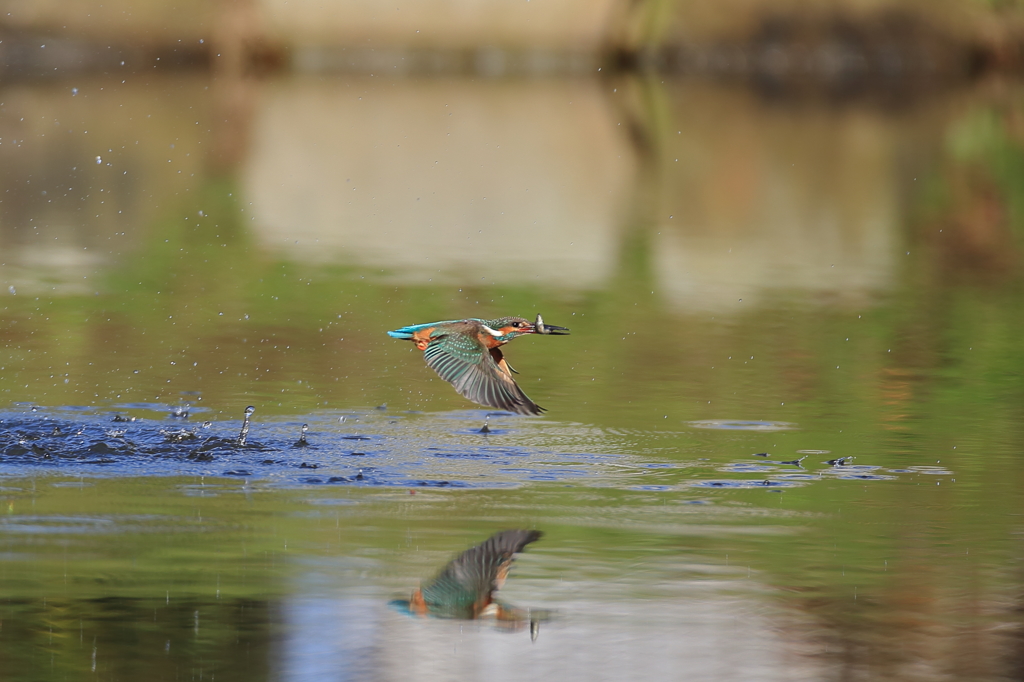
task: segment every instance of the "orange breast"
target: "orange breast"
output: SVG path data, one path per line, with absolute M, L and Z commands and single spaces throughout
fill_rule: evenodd
M 435 329 L 435 327 L 431 327 L 413 332 L 412 339 L 419 350 L 425 350 L 431 340 L 430 335 Z
M 412 595 L 410 601 L 410 611 L 418 615 L 424 616 L 428 614 L 428 608 L 427 606 L 421 590 L 417 589 Z
M 504 341 L 500 341 L 495 337 L 486 331 L 482 331 L 477 334 L 478 341 L 485 347 L 489 349 L 498 347 L 504 344 Z

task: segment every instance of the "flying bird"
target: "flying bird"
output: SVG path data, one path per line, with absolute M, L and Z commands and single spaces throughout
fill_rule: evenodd
M 418 349 L 424 351 L 425 362 L 444 380 L 452 384 L 458 393 L 481 405 L 526 415 L 539 415 L 545 410 L 528 398 L 511 376 L 515 371 L 505 360 L 500 347 L 518 336 L 529 334 L 564 335 L 569 333 L 568 328 L 545 324 L 539 314 L 534 323 L 520 317 L 504 317 L 493 320 L 485 320 L 474 318 L 430 323 L 408 326 L 387 333 L 394 338 L 413 341 Z
M 495 600 L 495 593 L 503 585 L 515 555 L 542 536 L 542 532 L 534 530 L 507 530 L 495 534 L 482 543 L 466 550 L 446 565 L 432 581 L 414 592 L 409 600 L 395 600 L 390 603 L 396 609 L 414 615 L 462 619 L 475 619 L 492 615 L 500 621 L 517 622 L 530 619 L 530 613 L 507 605 Z

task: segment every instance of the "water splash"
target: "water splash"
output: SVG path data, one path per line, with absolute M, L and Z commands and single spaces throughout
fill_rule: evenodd
M 309 445 L 307 438 L 308 424 L 303 424 L 301 428 L 301 433 L 299 439 L 292 447 L 308 447 Z
M 250 417 L 255 411 L 255 406 L 247 406 L 245 409 L 243 423 L 237 441 L 237 445 L 243 448 L 246 444 L 247 438 L 250 426 Z

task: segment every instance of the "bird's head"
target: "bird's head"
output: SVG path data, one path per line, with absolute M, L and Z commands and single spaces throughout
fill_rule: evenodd
M 509 316 L 487 321 L 487 326 L 501 333 L 501 337 L 497 337 L 499 341 L 507 341 L 522 335 L 535 333 L 560 335 L 569 333 L 568 328 L 551 325 L 547 325 L 542 322 L 538 325 L 522 317 Z

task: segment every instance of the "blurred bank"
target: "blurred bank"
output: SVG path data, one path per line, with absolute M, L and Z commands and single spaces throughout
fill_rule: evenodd
M 284 69 L 373 72 L 383 74 L 472 72 L 484 75 L 593 72 L 598 68 L 696 73 L 788 85 L 811 80 L 830 90 L 861 89 L 908 78 L 943 81 L 970 77 L 981 72 L 1020 70 L 1024 35 L 1024 8 L 1019 1 L 955 0 L 785 0 L 731 0 L 710 4 L 662 0 L 552 0 L 544 3 L 519 0 L 437 0 L 383 5 L 362 0 L 248 0 L 182 1 L 3 0 L 0 4 L 0 77 L 52 76 L 63 71 L 143 72 L 155 68 L 208 66 L 226 74 Z

